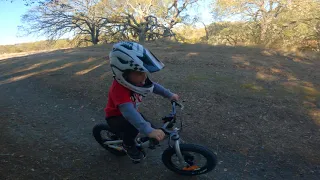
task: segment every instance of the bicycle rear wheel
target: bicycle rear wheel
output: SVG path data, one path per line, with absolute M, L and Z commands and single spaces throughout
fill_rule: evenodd
M 215 168 L 217 162 L 217 158 L 215 154 L 213 152 L 206 148 L 198 145 L 190 144 L 180 144 L 180 150 L 185 162 L 186 163 L 180 163 L 178 156 L 177 156 L 174 148 L 170 148 L 166 149 L 162 155 L 162 160 L 165 166 L 169 169 L 174 172 L 182 175 L 191 176 L 198 175 L 210 172 L 211 171 Z
M 113 154 L 117 156 L 125 156 L 126 154 L 127 153 L 123 150 L 119 150 L 112 148 L 111 148 L 104 144 L 104 142 L 109 141 L 119 140 L 119 139 L 112 131 L 111 133 L 110 127 L 106 124 L 97 124 L 99 125 L 95 125 L 92 131 L 95 139 L 103 148 L 107 150 Z M 119 145 L 120 148 L 118 149 L 122 149 L 122 145 Z

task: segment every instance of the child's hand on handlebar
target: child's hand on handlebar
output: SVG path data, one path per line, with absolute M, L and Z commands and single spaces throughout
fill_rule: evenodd
M 178 101 L 179 99 L 179 95 L 175 94 L 173 94 L 173 96 L 169 99 L 172 100 Z
M 162 130 L 158 129 L 154 129 L 149 135 L 148 133 L 148 137 L 151 138 L 157 139 L 159 141 L 163 140 L 165 136 L 165 134 Z

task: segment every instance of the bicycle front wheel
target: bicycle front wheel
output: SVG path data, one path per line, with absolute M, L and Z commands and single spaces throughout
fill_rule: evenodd
M 167 148 L 162 155 L 162 160 L 165 166 L 169 169 L 174 172 L 182 175 L 191 176 L 203 174 L 207 173 L 211 171 L 215 168 L 217 162 L 217 158 L 215 154 L 211 151 L 208 149 L 202 146 L 191 144 L 180 144 L 180 150 L 182 155 L 184 159 L 184 163 L 180 162 L 174 148 Z

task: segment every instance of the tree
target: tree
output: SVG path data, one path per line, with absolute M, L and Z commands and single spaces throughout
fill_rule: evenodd
M 314 35 L 317 30 L 316 25 L 319 21 L 320 13 L 319 15 L 320 4 L 320 0 L 231 0 L 233 1 L 225 0 L 216 0 L 214 9 L 214 13 L 221 17 L 228 17 L 236 15 L 241 17 L 251 24 L 255 24 L 257 27 L 251 27 L 252 34 L 258 35 L 256 43 L 263 44 L 267 46 L 271 45 L 275 41 L 281 41 L 290 38 L 284 34 L 289 31 L 294 31 L 293 29 L 298 27 L 300 28 L 300 32 L 309 37 Z M 302 28 L 302 24 L 308 25 L 311 31 L 307 32 L 306 28 Z M 301 37 L 305 37 L 301 33 Z M 291 32 L 292 37 L 294 33 Z
M 118 23 L 118 29 L 123 35 L 128 31 L 134 38 L 138 38 L 139 42 L 143 42 L 147 39 L 153 39 L 155 38 L 172 36 L 173 34 L 172 29 L 175 25 L 184 21 L 188 16 L 188 15 L 184 13 L 187 9 L 190 6 L 197 2 L 197 0 L 138 0 L 134 1 L 124 0 L 119 0 L 115 6 L 113 14 L 118 14 L 117 20 L 121 20 Z
M 250 23 L 240 22 L 215 22 L 217 23 L 213 23 L 207 27 L 208 41 L 209 44 L 218 45 L 230 45 L 234 46 L 239 45 L 248 45 L 252 44 L 255 40 L 253 39 L 254 35 L 250 34 L 250 28 L 251 24 Z
M 138 0 L 134 1 L 124 0 L 64 0 L 52 1 L 40 1 L 38 5 L 29 10 L 22 18 L 24 26 L 20 27 L 26 35 L 33 34 L 44 35 L 51 39 L 57 39 L 67 33 L 74 33 L 74 36 L 79 38 L 84 37 L 82 41 L 89 41 L 96 45 L 100 40 L 99 38 L 102 34 L 104 37 L 109 36 L 113 36 L 120 37 L 124 39 L 136 39 L 143 43 L 146 39 L 150 40 L 162 37 L 173 36 L 172 28 L 177 24 L 182 22 L 188 16 L 185 12 L 188 7 L 197 2 L 197 0 Z
M 208 27 L 204 22 L 200 16 L 196 15 L 195 15 L 192 20 L 190 24 L 190 25 L 194 25 L 194 26 L 198 23 L 202 23 L 200 24 L 204 27 L 205 35 L 202 39 L 201 37 L 202 41 L 204 41 L 208 43 L 209 39 L 209 34 Z
M 23 2 L 25 6 L 30 6 L 38 3 L 42 3 L 56 1 L 58 0 L 22 0 L 22 2 Z M 15 1 L 16 0 L 0 0 L 3 1 L 10 1 L 11 3 Z
M 282 14 L 279 18 L 277 22 L 278 32 L 277 34 L 280 34 L 282 39 L 290 39 L 290 44 L 301 44 L 312 49 L 320 51 L 320 10 L 319 12 L 320 6 L 320 1 L 310 0 L 304 1 L 295 1 L 295 3 L 290 5 L 288 11 Z
M 104 29 L 107 24 L 110 23 L 107 18 L 101 18 L 108 13 L 102 10 L 102 4 L 100 4 L 98 0 L 75 0 L 71 1 L 65 0 L 61 0 L 59 1 L 41 2 L 40 5 L 36 6 L 28 11 L 22 18 L 22 22 L 26 24 L 19 28 L 28 35 L 33 34 L 44 35 L 50 39 L 56 39 L 62 36 L 67 33 L 71 33 L 85 35 L 89 35 L 91 40 L 83 39 L 91 42 L 96 45 L 99 41 L 100 32 Z
M 205 30 L 202 28 L 197 28 L 191 24 L 184 24 L 176 28 L 174 28 L 174 33 L 175 31 L 177 41 L 185 43 L 189 43 L 193 44 L 202 42 L 206 43 L 206 40 L 202 37 L 205 37 Z
M 285 0 L 239 0 L 235 1 L 221 0 L 217 0 L 216 2 L 214 11 L 219 15 L 225 16 L 236 15 L 241 15 L 245 19 L 256 22 L 258 22 L 258 27 L 260 31 L 259 40 L 261 41 L 258 43 L 266 43 L 266 35 L 270 26 L 271 22 L 280 14 L 284 12 L 285 8 L 288 4 L 289 1 Z

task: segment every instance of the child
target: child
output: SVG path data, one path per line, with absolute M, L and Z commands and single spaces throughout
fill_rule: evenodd
M 114 45 L 112 50 L 109 55 L 111 68 L 114 76 L 114 80 L 108 94 L 108 102 L 105 109 L 106 115 L 106 119 L 111 129 L 118 133 L 123 133 L 123 146 L 126 152 L 131 159 L 137 161 L 141 160 L 144 156 L 142 152 L 138 150 L 135 144 L 135 139 L 139 132 L 146 135 L 151 138 L 155 138 L 159 141 L 163 139 L 165 135 L 163 131 L 159 129 L 154 129 L 149 122 L 148 123 L 138 111 L 138 107 L 141 102 L 143 96 L 145 96 L 151 92 L 162 96 L 171 100 L 179 100 L 179 95 L 171 93 L 171 92 L 160 85 L 151 81 L 148 76 L 151 73 L 161 70 L 165 65 L 160 61 L 147 49 L 138 43 L 130 42 L 121 42 Z

